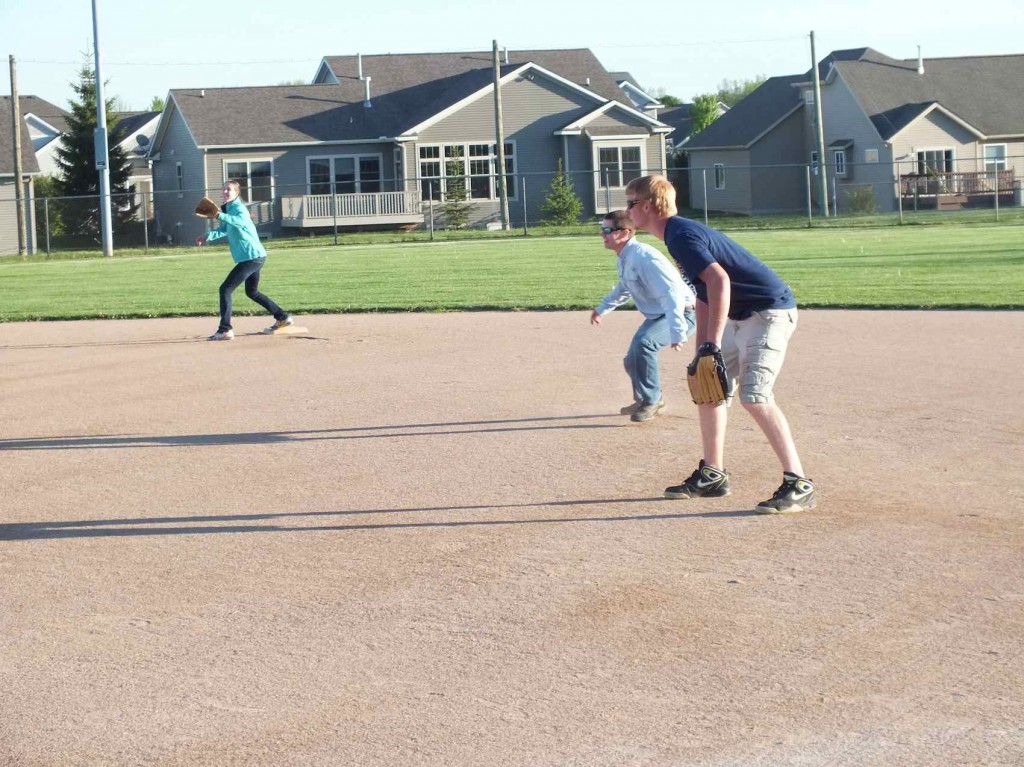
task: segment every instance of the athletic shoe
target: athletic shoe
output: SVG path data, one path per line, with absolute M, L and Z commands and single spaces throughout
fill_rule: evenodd
M 632 414 L 630 419 L 634 422 L 644 422 L 653 419 L 658 412 L 662 410 L 665 406 L 663 399 L 659 399 L 657 403 L 647 403 L 640 405 Z
M 278 320 L 272 325 L 264 329 L 264 333 L 272 333 L 280 329 L 293 325 L 293 319 L 288 315 L 284 320 Z
M 728 473 L 710 466 L 702 459 L 699 464 L 698 469 L 686 480 L 682 484 L 665 488 L 664 495 L 668 498 L 678 499 L 704 497 L 720 497 L 730 495 L 730 490 Z
M 630 405 L 625 406 L 620 409 L 620 414 L 625 415 L 632 415 L 643 405 L 643 401 L 635 401 Z
M 207 338 L 208 341 L 219 341 L 230 340 L 234 339 L 234 333 L 232 329 L 229 329 L 225 331 L 219 331 L 212 335 Z
M 754 511 L 764 514 L 772 514 L 795 513 L 815 508 L 816 502 L 813 481 L 791 473 L 785 472 L 783 482 L 772 498 L 757 505 Z

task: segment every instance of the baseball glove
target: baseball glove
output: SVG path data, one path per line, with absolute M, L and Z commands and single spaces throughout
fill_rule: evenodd
M 695 404 L 716 404 L 724 401 L 728 398 L 729 386 L 726 370 L 720 348 L 713 343 L 707 342 L 698 347 L 696 356 L 687 368 L 688 375 L 687 380 L 692 399 Z
M 194 211 L 196 215 L 204 218 L 211 219 L 217 218 L 220 208 L 214 201 L 207 197 L 203 197 L 196 206 Z

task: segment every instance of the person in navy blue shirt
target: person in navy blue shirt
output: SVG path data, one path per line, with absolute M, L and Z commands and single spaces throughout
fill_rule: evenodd
M 722 497 L 730 493 L 729 475 L 723 464 L 728 402 L 738 391 L 740 402 L 762 430 L 782 465 L 783 483 L 771 498 L 754 507 L 760 513 L 792 513 L 816 507 L 814 482 L 806 477 L 788 423 L 774 399 L 773 388 L 797 322 L 796 300 L 790 287 L 767 265 L 721 232 L 677 215 L 675 189 L 665 176 L 653 175 L 632 180 L 626 188 L 627 208 L 635 225 L 662 239 L 674 259 L 697 293 L 697 356 L 720 354 L 726 368 L 730 388 L 728 401 L 698 406 L 703 452 L 698 467 L 687 480 L 664 491 L 668 498 Z

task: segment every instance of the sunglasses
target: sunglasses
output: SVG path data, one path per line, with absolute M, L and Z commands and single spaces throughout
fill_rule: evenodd
M 626 206 L 627 210 L 630 209 L 643 200 L 644 199 L 631 199 L 633 200 L 626 199 Z
M 614 232 L 619 231 L 626 231 L 625 228 L 618 227 L 614 227 L 602 226 L 601 229 L 601 233 L 604 235 L 609 235 Z

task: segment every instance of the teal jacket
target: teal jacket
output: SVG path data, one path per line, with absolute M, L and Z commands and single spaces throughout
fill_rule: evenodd
M 223 206 L 217 218 L 221 222 L 219 228 L 209 231 L 205 239 L 209 243 L 226 238 L 234 262 L 239 263 L 266 257 L 266 250 L 260 242 L 257 232 L 247 208 L 239 199 L 236 198 Z

